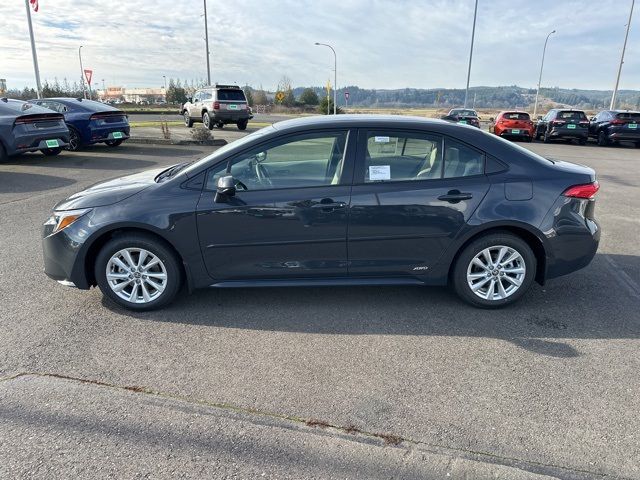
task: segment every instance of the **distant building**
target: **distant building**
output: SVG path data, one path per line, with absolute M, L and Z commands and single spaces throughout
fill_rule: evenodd
M 117 86 L 110 86 L 103 90 L 98 90 L 97 93 L 101 100 L 106 101 L 136 103 L 161 103 L 166 101 L 166 92 L 164 87 L 156 88 L 128 88 Z

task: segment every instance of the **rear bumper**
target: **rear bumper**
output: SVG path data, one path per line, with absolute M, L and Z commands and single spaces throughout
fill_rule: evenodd
M 248 120 L 254 117 L 250 113 L 249 115 L 248 111 L 213 111 L 212 117 L 216 121 L 221 121 L 227 123 L 235 123 L 242 120 Z
M 502 137 L 525 138 L 531 138 L 534 136 L 533 132 L 528 130 L 520 129 L 519 133 L 513 133 L 512 129 L 503 129 L 505 130 L 500 130 L 496 131 L 496 134 Z
M 48 131 L 26 134 L 16 136 L 14 139 L 13 149 L 10 145 L 7 153 L 10 154 L 9 155 L 42 150 L 55 147 L 47 147 L 46 140 L 57 140 L 59 148 L 67 145 L 69 141 L 69 134 L 67 128 Z
M 637 132 L 633 131 L 618 131 L 609 133 L 608 138 L 614 141 L 627 141 L 640 142 L 640 128 Z
M 550 138 L 567 138 L 588 139 L 588 129 L 584 128 L 580 129 L 581 128 L 571 129 L 560 127 L 555 127 L 549 133 Z
M 130 138 L 130 128 L 129 124 L 119 124 L 121 125 L 105 126 L 97 126 L 89 128 L 89 137 L 85 142 L 89 144 L 104 142 L 110 140 L 116 140 L 113 135 L 116 132 L 120 132 L 122 135 L 120 139 L 125 140 Z

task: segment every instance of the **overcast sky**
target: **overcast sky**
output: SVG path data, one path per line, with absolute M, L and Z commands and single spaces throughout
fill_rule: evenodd
M 338 84 L 375 88 L 465 88 L 474 0 L 238 0 L 230 1 L 208 0 L 208 12 L 213 81 L 247 84 L 273 89 L 282 75 L 290 76 L 294 85 L 325 85 L 334 63 L 330 49 L 314 46 L 314 41 L 332 43 L 338 54 Z M 82 45 L 84 68 L 94 68 L 94 82 L 132 87 L 162 85 L 163 77 L 206 78 L 206 70 L 202 0 L 125 1 L 121 0 L 40 0 L 40 12 L 32 14 L 42 79 L 79 79 L 78 45 Z M 505 85 L 536 86 L 544 38 L 552 29 L 558 32 L 550 38 L 542 85 L 612 90 L 632 0 L 480 0 L 479 5 L 471 85 Z M 0 78 L 6 78 L 9 88 L 35 85 L 24 2 L 20 0 L 0 0 Z M 620 88 L 640 89 L 640 12 L 638 7 L 633 18 Z

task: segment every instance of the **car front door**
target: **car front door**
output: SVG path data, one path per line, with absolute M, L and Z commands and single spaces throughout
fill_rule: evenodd
M 198 235 L 207 270 L 215 281 L 328 277 L 343 277 L 347 275 L 347 253 L 346 238 L 355 142 L 350 141 L 351 133 L 346 128 L 308 133 L 291 134 L 250 149 L 210 169 L 197 210 Z M 216 195 L 217 178 L 232 175 L 238 187 L 234 196 Z
M 452 240 L 471 216 L 488 191 L 489 184 L 484 174 L 485 157 L 483 153 L 455 139 L 426 132 L 378 129 L 359 131 L 358 152 L 351 201 L 348 240 L 349 276 L 400 276 L 425 274 L 436 263 Z
M 195 118 L 199 118 L 201 109 L 200 108 L 200 102 L 201 92 L 196 92 L 193 96 L 192 100 L 190 103 L 188 108 L 190 117 Z

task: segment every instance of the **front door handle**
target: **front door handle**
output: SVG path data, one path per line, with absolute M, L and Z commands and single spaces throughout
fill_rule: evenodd
M 458 190 L 450 190 L 447 194 L 439 196 L 437 200 L 445 201 L 451 203 L 457 203 L 464 200 L 468 200 L 473 198 L 472 193 L 468 192 L 461 192 Z
M 332 211 L 338 209 L 345 208 L 348 204 L 344 202 L 336 202 L 323 200 L 319 203 L 313 204 L 310 208 L 316 209 L 320 209 L 324 211 Z

